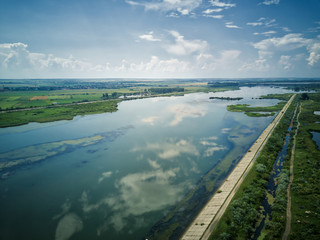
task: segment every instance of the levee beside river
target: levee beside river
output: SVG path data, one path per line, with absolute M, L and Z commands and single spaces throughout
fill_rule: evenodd
M 240 161 L 224 182 L 216 193 L 212 197 L 206 205 L 191 224 L 183 235 L 181 239 L 184 240 L 205 240 L 209 238 L 210 234 L 217 223 L 223 214 L 243 180 L 251 168 L 255 160 L 275 128 L 280 121 L 296 95 L 293 95 L 287 103 L 270 124 L 263 132 Z

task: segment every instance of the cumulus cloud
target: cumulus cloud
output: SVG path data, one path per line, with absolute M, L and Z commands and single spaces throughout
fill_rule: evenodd
M 0 66 L 3 71 L 8 71 L 15 72 L 15 70 L 21 72 L 37 72 L 58 71 L 56 70 L 65 71 L 89 71 L 93 66 L 89 62 L 82 60 L 77 59 L 71 56 L 68 58 L 63 58 L 55 56 L 51 54 L 48 55 L 40 53 L 33 53 L 28 50 L 28 45 L 23 43 L 17 42 L 19 43 L 10 43 L 0 44 Z
M 153 33 L 152 31 L 147 34 L 143 35 L 141 35 L 139 37 L 140 39 L 148 41 L 155 42 L 161 41 L 160 39 L 154 38 Z
M 292 65 L 290 61 L 291 60 L 291 56 L 287 56 L 283 55 L 280 57 L 279 64 L 284 70 L 290 70 L 292 67 Z
M 291 62 L 292 58 L 287 55 L 283 55 L 284 52 L 289 53 L 293 53 L 297 50 L 305 49 L 309 54 L 308 58 L 306 58 L 307 63 L 311 66 L 315 66 L 319 62 L 320 58 L 320 39 L 310 39 L 306 38 L 301 34 L 288 34 L 282 37 L 278 37 L 268 38 L 254 44 L 253 45 L 258 51 L 259 57 L 260 58 L 251 63 L 244 63 L 240 70 L 252 70 L 265 71 L 270 68 L 269 60 L 275 56 L 273 55 L 281 54 L 278 63 L 282 66 L 284 70 L 290 70 L 294 67 Z
M 254 44 L 253 46 L 261 51 L 270 51 L 275 50 L 288 51 L 303 47 L 304 47 L 310 44 L 311 40 L 303 37 L 302 34 L 288 34 L 284 36 L 277 38 L 276 37 L 272 38 L 265 39 L 259 42 Z
M 318 63 L 320 59 L 320 41 L 314 43 L 309 46 L 308 45 L 308 50 L 310 54 L 308 58 L 307 59 L 309 65 L 312 66 L 316 65 L 316 63 Z
M 197 67 L 203 70 L 212 70 L 210 71 L 217 69 L 224 70 L 232 68 L 234 68 L 236 64 L 238 64 L 241 51 L 237 50 L 224 50 L 219 52 L 219 56 L 214 56 L 210 54 L 200 54 L 196 57 Z
M 198 40 L 185 40 L 184 37 L 177 32 L 175 31 L 170 31 L 170 34 L 174 37 L 175 41 L 175 44 L 169 45 L 165 47 L 166 51 L 169 53 L 176 55 L 188 55 L 194 53 L 203 51 L 207 46 L 207 42 L 206 41 Z
M 116 68 L 116 71 L 129 72 L 134 72 L 161 73 L 171 73 L 186 72 L 190 70 L 190 63 L 185 61 L 179 60 L 175 58 L 168 59 L 164 60 L 159 59 L 157 56 L 152 56 L 150 60 L 148 62 L 134 63 L 129 63 L 125 60 L 123 60 L 122 64 L 120 67 Z

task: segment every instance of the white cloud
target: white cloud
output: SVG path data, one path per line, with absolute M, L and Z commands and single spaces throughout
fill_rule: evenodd
M 0 67 L 3 71 L 20 72 L 39 72 L 70 71 L 86 71 L 90 70 L 93 66 L 89 62 L 82 60 L 77 59 L 71 56 L 69 58 L 65 58 L 57 57 L 51 54 L 48 55 L 40 53 L 33 53 L 28 50 L 28 45 L 23 43 L 17 42 L 19 43 L 12 43 L 0 44 Z
M 276 37 L 272 38 L 265 39 L 259 42 L 254 44 L 254 47 L 259 50 L 262 51 L 278 50 L 285 51 L 293 50 L 299 48 L 307 46 L 310 42 L 310 39 L 303 38 L 301 34 L 288 34 L 283 37 L 275 38 Z
M 205 14 L 218 13 L 224 10 L 222 9 L 224 8 L 218 8 L 214 9 L 208 9 L 202 12 Z
M 218 70 L 234 69 L 234 67 L 239 61 L 238 59 L 241 53 L 241 51 L 237 50 L 224 50 L 219 53 L 221 55 L 218 57 L 214 57 L 213 55 L 209 54 L 200 54 L 196 57 L 197 67 L 202 70 L 214 71 L 215 70 L 220 69 Z
M 168 0 L 154 1 L 156 0 L 150 1 L 145 1 L 141 2 L 125 0 L 127 1 L 125 2 L 133 6 L 141 6 L 145 8 L 145 10 L 163 11 L 164 12 L 174 11 L 178 12 L 182 15 L 189 15 L 191 11 L 198 7 L 201 4 L 202 0 Z
M 138 63 L 140 64 L 132 63 L 130 64 L 126 61 L 122 64 L 121 71 L 126 72 L 138 72 L 157 73 L 169 73 L 186 72 L 190 70 L 189 62 L 181 61 L 177 59 L 172 59 L 162 60 L 160 59 L 156 56 L 152 56 L 149 62 L 144 63 L 144 62 Z
M 103 172 L 101 176 L 98 180 L 98 183 L 101 183 L 104 179 L 109 178 L 112 174 L 112 172 L 110 171 L 106 172 Z
M 219 0 L 210 0 L 211 5 L 215 7 L 225 8 L 229 8 L 237 6 L 235 5 L 237 4 L 223 2 Z
M 293 66 L 292 65 L 290 61 L 292 59 L 290 58 L 292 57 L 283 55 L 280 57 L 279 64 L 284 70 L 288 70 L 292 69 Z
M 276 26 L 276 19 L 271 19 L 262 17 L 260 18 L 255 22 L 248 22 L 247 25 L 250 26 L 256 27 L 258 26 L 271 27 Z
M 202 16 L 216 19 L 221 19 L 225 16 L 223 15 L 204 15 Z
M 261 4 L 267 5 L 271 5 L 275 4 L 276 5 L 280 3 L 280 0 L 265 0 L 258 5 L 262 5 Z
M 153 33 L 154 32 L 149 32 L 149 33 L 144 35 L 140 35 L 139 38 L 147 41 L 158 42 L 156 41 L 161 41 L 160 39 L 154 38 Z
M 225 16 L 223 15 L 210 15 L 213 13 L 218 13 L 222 12 L 222 11 L 236 6 L 236 4 L 230 3 L 222 2 L 218 0 L 210 0 L 211 5 L 217 8 L 211 8 L 207 9 L 202 12 L 204 17 L 207 17 L 217 19 L 221 19 Z
M 254 35 L 260 35 L 269 36 L 273 35 L 277 33 L 276 31 L 269 31 L 265 32 L 260 32 L 262 33 L 255 32 Z
M 240 29 L 240 27 L 236 25 L 232 22 L 227 22 L 225 26 L 228 28 L 239 29 Z
M 200 52 L 204 50 L 207 46 L 207 42 L 206 41 L 198 40 L 185 40 L 184 37 L 177 32 L 175 31 L 170 31 L 171 35 L 175 38 L 175 44 L 166 46 L 166 48 L 165 48 L 167 52 L 176 55 L 188 55 L 196 52 Z
M 269 71 L 270 67 L 270 66 L 267 61 L 267 59 L 264 59 L 260 58 L 250 63 L 244 63 L 239 69 L 239 71 L 246 71 L 244 72 L 253 71 L 264 72 Z
M 281 54 L 277 63 L 285 70 L 290 70 L 294 67 L 292 63 L 293 58 L 289 55 L 283 55 L 284 52 L 289 53 L 296 54 L 296 51 L 305 49 L 309 54 L 308 58 L 306 58 L 307 63 L 312 67 L 319 63 L 320 59 L 320 43 L 319 39 L 311 39 L 305 38 L 300 34 L 288 34 L 282 37 L 278 37 L 268 38 L 254 44 L 252 45 L 258 50 L 259 58 L 251 63 L 246 63 L 241 66 L 239 70 L 242 71 L 254 70 L 257 71 L 266 71 L 271 68 L 270 61 L 277 55 Z M 298 56 L 302 56 L 300 53 Z
M 309 46 L 308 45 L 308 50 L 310 54 L 308 58 L 307 59 L 308 63 L 310 66 L 314 66 L 315 64 L 319 62 L 320 58 L 320 41 L 316 42 L 315 42 Z

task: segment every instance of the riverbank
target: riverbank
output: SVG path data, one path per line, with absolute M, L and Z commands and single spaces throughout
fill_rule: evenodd
M 189 227 L 181 239 L 208 239 L 210 235 L 212 230 L 223 214 L 228 205 L 232 199 L 238 188 L 241 184 L 246 175 L 252 167 L 254 161 L 259 154 L 274 129 L 278 124 L 293 100 L 295 96 L 294 94 L 287 103 L 278 114 L 271 124 L 267 127 L 257 140 L 251 147 L 225 181 L 196 218 Z
M 0 128 L 16 126 L 27 124 L 31 122 L 37 122 L 41 123 L 62 120 L 72 120 L 75 116 L 80 115 L 99 114 L 97 113 L 113 112 L 117 111 L 117 106 L 120 100 L 110 100 L 106 101 L 102 101 L 90 103 L 79 103 L 70 105 L 55 107 L 50 107 L 35 109 L 24 111 L 18 110 L 10 112 L 0 114 Z

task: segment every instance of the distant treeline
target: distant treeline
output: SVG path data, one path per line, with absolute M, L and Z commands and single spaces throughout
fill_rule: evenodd
M 35 86 L 37 85 L 31 86 L 8 86 L 0 87 L 0 91 L 47 91 L 64 90 L 69 89 L 67 90 L 78 89 L 113 89 L 128 88 L 145 86 L 147 85 L 142 83 L 120 82 L 73 82 L 65 81 L 63 82 L 54 84 L 51 86 Z
M 208 82 L 208 86 L 211 87 L 219 88 L 220 86 L 220 88 L 225 87 L 231 87 L 229 86 L 237 87 L 239 86 L 239 82 L 235 82 L 234 81 L 230 82 Z
M 148 90 L 152 93 L 162 94 L 176 92 L 184 92 L 184 88 L 177 87 L 175 88 L 151 88 Z
M 231 97 L 211 97 L 208 99 L 213 99 L 228 100 L 241 100 L 244 98 L 240 97 L 233 98 Z

